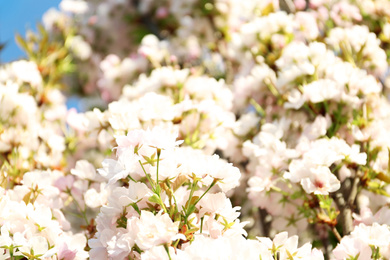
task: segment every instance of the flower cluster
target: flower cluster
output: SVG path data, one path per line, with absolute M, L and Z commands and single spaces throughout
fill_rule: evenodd
M 52 9 L 45 14 L 37 32 L 29 32 L 25 38 L 19 35 L 15 38 L 29 58 L 0 66 L 0 259 L 260 259 L 389 259 L 390 147 L 390 74 L 390 2 L 383 0 L 278 0 L 209 0 L 157 0 L 133 1 L 111 0 L 62 0 L 58 10 Z M 67 98 L 78 102 L 77 108 L 66 108 Z
M 50 88 L 45 88 L 43 80 L 36 63 L 29 61 L 17 61 L 0 68 L 0 156 L 2 164 L 0 170 L 0 182 L 7 186 L 7 182 L 12 185 L 20 182 L 25 172 L 37 169 L 59 169 L 63 167 L 63 155 L 66 150 L 66 141 L 62 129 L 66 113 L 65 98 L 61 92 L 56 89 Z
M 235 167 L 220 159 L 217 155 L 208 156 L 190 148 L 178 148 L 177 134 L 165 129 L 155 128 L 151 130 L 137 130 L 131 131 L 125 136 L 116 136 L 117 145 L 116 150 L 118 160 L 108 159 L 103 162 L 103 168 L 98 170 L 99 174 L 107 180 L 109 194 L 107 200 L 107 204 L 102 207 L 96 219 L 97 225 L 96 239 L 89 240 L 90 252 L 91 256 L 96 256 L 104 254 L 112 258 L 139 254 L 144 255 L 155 254 L 156 247 L 164 245 L 169 255 L 172 248 L 184 248 L 197 236 L 201 235 L 214 238 L 245 234 L 242 223 L 237 219 L 240 214 L 239 207 L 234 207 L 224 193 L 237 186 L 240 176 L 239 170 Z
M 20 259 L 24 257 L 28 259 L 88 259 L 88 252 L 83 250 L 88 239 L 81 233 L 74 233 L 70 230 L 71 226 L 70 222 L 66 219 L 62 211 L 66 206 L 66 197 L 61 196 L 60 183 L 58 182 L 64 174 L 58 171 L 43 171 L 35 170 L 24 174 L 21 184 L 17 186 L 13 189 L 7 190 L 0 188 L 1 197 L 0 198 L 0 223 L 1 227 L 0 234 L 0 248 L 2 248 L 0 255 L 1 259 Z

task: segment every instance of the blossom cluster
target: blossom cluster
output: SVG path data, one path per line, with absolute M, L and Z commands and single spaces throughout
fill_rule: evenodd
M 29 58 L 0 66 L 0 259 L 277 259 L 390 259 L 389 199 L 390 195 L 390 102 L 389 98 L 390 80 L 390 2 L 383 0 L 255 0 L 249 1 L 227 0 L 157 0 L 133 1 L 111 0 L 62 0 L 58 10 L 52 8 L 44 15 L 37 31 L 15 38 Z M 69 100 L 78 101 L 78 108 L 69 108 Z

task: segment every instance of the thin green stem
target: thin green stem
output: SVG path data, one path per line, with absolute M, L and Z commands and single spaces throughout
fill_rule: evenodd
M 187 219 L 192 213 L 195 209 L 195 207 L 197 204 L 206 194 L 217 182 L 218 181 L 214 179 L 214 180 L 205 192 L 197 199 L 193 205 L 190 205 L 190 201 L 189 200 L 189 204 L 186 214 L 186 218 L 185 216 L 186 220 L 187 220 Z
M 199 197 L 196 201 L 193 206 L 197 206 L 196 205 L 206 194 L 206 193 L 218 182 L 214 180 L 210 186 L 208 188 L 201 196 L 202 197 Z
M 159 185 L 159 160 L 161 152 L 161 149 L 157 148 L 157 164 L 156 177 L 157 185 Z
M 77 208 L 80 212 L 81 213 L 81 217 L 85 220 L 87 227 L 90 224 L 86 215 L 86 211 L 82 209 L 80 205 L 76 199 L 74 198 L 73 197 L 70 190 L 67 190 L 66 193 L 73 198 L 73 200 L 75 203 Z
M 86 211 L 84 209 L 83 211 L 80 205 L 75 198 L 74 201 L 79 210 L 82 215 L 82 216 L 84 219 L 87 225 L 89 225 L 89 223 L 88 219 L 86 215 Z
M 169 248 L 167 244 L 165 244 L 164 247 L 168 255 L 169 259 L 170 260 L 172 259 L 169 252 Z
M 203 218 L 202 216 L 201 220 L 200 233 L 202 233 L 203 227 L 204 216 Z
M 154 186 L 152 181 L 149 175 L 150 174 L 147 174 L 145 170 L 141 161 L 140 159 L 139 162 L 142 168 L 144 173 L 145 173 L 145 175 L 149 182 L 152 188 L 153 192 L 157 194 L 157 193 Z
M 76 214 L 72 212 L 62 209 L 61 211 L 66 214 L 69 215 L 71 215 L 78 218 L 83 218 L 82 215 L 78 214 Z
M 270 189 L 283 195 L 284 196 L 289 196 L 290 194 L 284 191 L 280 188 L 276 186 L 272 185 L 270 188 Z
M 165 206 L 165 205 L 162 200 L 159 194 L 158 195 L 158 196 L 160 200 L 160 204 L 166 214 L 167 212 L 168 216 L 169 214 L 166 207 Z
M 129 179 L 134 182 L 136 183 L 138 181 L 134 181 L 136 180 L 134 179 L 129 175 L 127 176 L 128 178 Z
M 160 194 L 160 186 L 158 184 L 158 180 L 157 178 L 157 182 L 155 186 L 153 185 L 154 183 L 149 174 L 146 173 L 146 171 L 143 166 L 142 162 L 139 159 L 139 162 L 145 174 L 145 175 L 149 182 L 152 188 L 152 190 L 157 196 L 159 200 L 159 204 L 163 209 L 165 213 L 169 214 L 165 206 L 165 205 L 162 200 Z M 157 166 L 159 161 L 160 160 L 157 160 Z M 159 155 L 158 153 L 158 157 L 159 159 Z M 157 177 L 158 179 L 158 175 L 157 173 Z
M 196 187 L 198 181 L 196 180 L 195 180 L 191 188 L 190 195 L 189 194 L 188 204 L 186 210 L 186 214 L 189 210 L 190 206 L 194 191 L 195 191 L 195 187 Z

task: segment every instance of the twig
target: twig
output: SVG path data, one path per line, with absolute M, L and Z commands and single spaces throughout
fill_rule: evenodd
M 348 199 L 348 204 L 352 206 L 354 203 L 357 196 L 358 190 L 358 186 L 360 182 L 360 176 L 355 176 L 355 178 L 353 180 L 352 186 Z
M 270 233 L 270 223 L 266 221 L 266 219 L 268 215 L 267 211 L 264 209 L 259 208 L 258 210 L 260 223 L 262 230 L 262 236 L 268 237 Z
M 342 238 L 338 231 L 337 231 L 336 227 L 332 227 L 331 229 L 333 233 L 339 242 L 340 242 Z
M 295 6 L 292 0 L 279 0 L 279 5 L 280 9 L 288 13 L 288 14 L 291 13 L 295 13 L 296 9 L 295 11 Z

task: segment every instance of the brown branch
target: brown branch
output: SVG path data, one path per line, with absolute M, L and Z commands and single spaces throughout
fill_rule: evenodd
M 296 11 L 295 6 L 292 0 L 279 0 L 279 5 L 280 9 L 284 11 L 289 14 L 290 13 L 295 13 Z
M 352 210 L 358 193 L 358 186 L 360 182 L 360 177 L 357 175 L 352 181 L 351 187 L 350 188 L 349 193 L 346 194 L 347 198 L 346 200 L 344 196 L 343 197 L 343 192 L 347 188 L 345 180 L 344 182 L 341 189 L 337 192 L 335 193 L 334 198 L 335 201 L 339 210 L 340 210 L 340 218 L 343 230 L 343 235 L 348 235 L 352 232 L 353 228 Z
M 272 224 L 268 221 L 266 219 L 269 214 L 268 213 L 265 209 L 258 208 L 259 217 L 260 223 L 262 230 L 262 236 L 269 237 L 270 233 L 270 224 Z
M 342 238 L 338 231 L 337 231 L 336 227 L 332 227 L 331 229 L 333 233 L 339 242 L 340 242 Z

